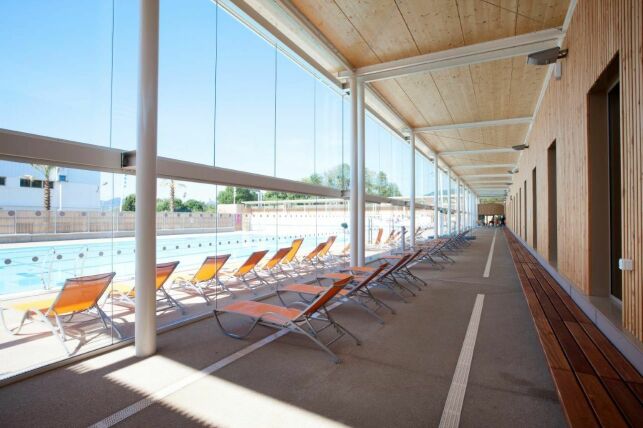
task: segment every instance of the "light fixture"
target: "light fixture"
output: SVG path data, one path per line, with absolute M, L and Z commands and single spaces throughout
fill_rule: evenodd
M 554 63 L 559 59 L 567 56 L 567 50 L 561 50 L 559 46 L 530 54 L 528 55 L 527 59 L 527 63 L 533 65 L 546 65 Z

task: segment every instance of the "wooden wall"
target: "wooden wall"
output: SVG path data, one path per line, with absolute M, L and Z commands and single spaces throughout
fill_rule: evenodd
M 478 204 L 478 215 L 505 215 L 505 209 L 504 205 L 495 203 L 489 203 L 485 204 Z
M 547 148 L 555 139 L 557 151 L 557 195 L 558 271 L 584 293 L 591 294 L 589 272 L 589 228 L 588 221 L 589 203 L 588 185 L 587 94 L 610 61 L 618 54 L 620 65 L 621 105 L 622 217 L 623 234 L 622 251 L 623 257 L 634 259 L 634 271 L 623 272 L 623 327 L 643 341 L 643 150 L 642 145 L 643 123 L 643 55 L 642 51 L 643 27 L 643 2 L 639 0 L 579 0 L 565 39 L 565 47 L 569 49 L 568 57 L 562 61 L 563 71 L 562 80 L 551 79 L 535 121 L 529 141 L 530 148 L 523 152 L 518 164 L 519 172 L 514 178 L 507 205 L 508 219 L 507 224 L 524 238 L 526 229 L 529 246 L 536 247 L 541 255 L 549 259 L 548 248 Z M 530 222 L 533 217 L 532 196 L 532 169 L 537 168 L 537 243 L 533 243 L 533 235 Z M 527 201 L 527 213 L 520 212 L 519 188 Z

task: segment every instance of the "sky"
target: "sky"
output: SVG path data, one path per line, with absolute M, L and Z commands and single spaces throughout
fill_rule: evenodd
M 158 138 L 158 155 L 166 157 L 298 180 L 316 173 L 320 174 L 348 160 L 342 127 L 348 115 L 341 96 L 209 0 L 161 0 L 160 25 Z M 131 0 L 20 0 L 0 0 L 0 127 L 80 142 L 129 150 L 135 149 L 136 133 L 137 56 L 138 40 L 138 2 Z M 404 166 L 408 158 L 408 146 L 372 118 L 367 123 L 367 169 L 382 170 L 407 195 L 409 182 Z M 105 174 L 100 183 L 113 181 L 115 186 L 103 186 L 100 198 L 111 199 L 115 187 L 117 197 L 133 192 L 135 180 Z M 189 184 L 178 194 L 206 201 L 214 199 L 212 186 Z M 167 193 L 167 186 L 159 185 L 159 197 Z

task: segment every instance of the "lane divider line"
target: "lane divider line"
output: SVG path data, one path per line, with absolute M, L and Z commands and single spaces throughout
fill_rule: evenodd
M 488 278 L 490 274 L 491 265 L 493 257 L 493 254 L 495 246 L 497 229 L 495 229 L 489 253 L 487 260 L 485 269 L 483 274 L 483 278 Z
M 477 294 L 472 313 L 467 329 L 461 350 L 441 418 L 439 428 L 458 428 L 465 394 L 476 340 L 479 327 L 484 299 L 484 294 Z

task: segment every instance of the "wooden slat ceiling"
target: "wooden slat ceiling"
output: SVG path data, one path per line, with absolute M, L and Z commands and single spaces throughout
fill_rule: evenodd
M 338 50 L 355 68 L 526 33 L 561 26 L 569 5 L 568 0 L 292 0 L 293 4 Z M 519 117 L 533 115 L 547 68 L 527 65 L 525 56 L 507 59 L 374 82 L 372 86 L 411 126 L 418 127 Z M 434 150 L 439 151 L 509 147 L 523 142 L 527 129 L 527 124 L 491 128 L 444 131 L 420 134 L 420 138 Z M 515 163 L 519 154 L 515 153 L 479 154 L 444 158 L 450 166 L 480 163 Z

